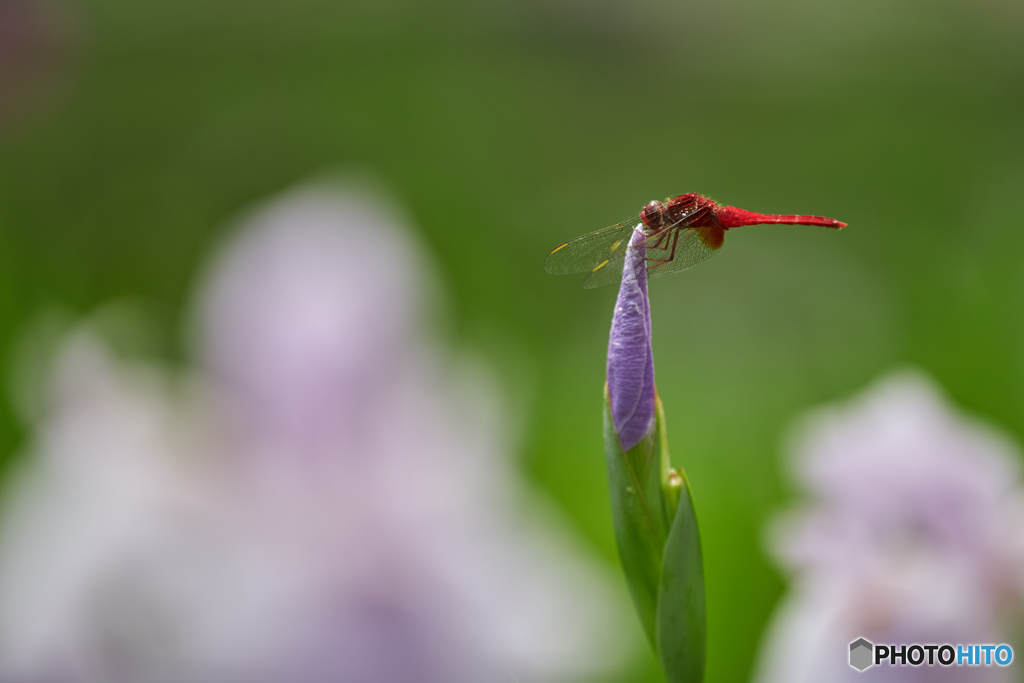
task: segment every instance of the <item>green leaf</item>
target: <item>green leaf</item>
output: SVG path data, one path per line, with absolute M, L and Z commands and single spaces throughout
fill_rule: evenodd
M 661 399 L 656 399 L 656 421 L 651 433 L 632 449 L 623 451 L 613 425 L 607 399 L 604 417 L 605 452 L 609 478 L 613 522 L 621 562 L 634 603 L 647 637 L 660 660 L 670 683 L 700 683 L 703 678 L 705 655 L 705 619 L 704 584 L 699 534 L 688 483 L 682 473 L 671 468 Z
M 663 505 L 660 448 L 657 428 L 629 451 L 622 450 L 608 407 L 606 386 L 606 400 L 604 414 L 605 451 L 609 477 L 613 522 L 621 561 L 635 606 L 652 647 L 656 646 L 656 622 L 657 604 L 664 546 L 669 530 L 668 515 Z
M 700 683 L 704 676 L 706 641 L 705 587 L 699 530 L 691 495 L 689 483 L 682 471 L 673 474 L 671 485 L 680 493 L 679 502 L 665 548 L 657 605 L 657 650 L 668 680 L 672 683 Z

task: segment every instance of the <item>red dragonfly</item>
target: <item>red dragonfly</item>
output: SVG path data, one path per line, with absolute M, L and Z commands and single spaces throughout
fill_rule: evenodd
M 654 277 L 686 269 L 704 261 L 723 245 L 725 231 L 735 227 L 764 224 L 789 224 L 822 226 L 837 229 L 845 227 L 846 223 L 832 218 L 809 215 L 785 215 L 757 213 L 731 206 L 721 206 L 714 201 L 696 193 L 687 193 L 664 201 L 650 201 L 639 214 L 626 220 L 557 245 L 549 253 L 545 262 L 545 271 L 551 274 L 589 273 L 583 287 L 592 288 L 619 281 L 625 256 L 634 227 L 641 224 L 646 235 L 645 246 L 649 277 Z

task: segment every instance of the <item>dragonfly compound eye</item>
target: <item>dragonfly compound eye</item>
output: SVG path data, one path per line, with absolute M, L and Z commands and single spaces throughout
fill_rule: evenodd
M 659 201 L 651 201 L 641 210 L 641 219 L 646 226 L 651 229 L 657 229 L 663 226 L 664 219 L 665 205 Z

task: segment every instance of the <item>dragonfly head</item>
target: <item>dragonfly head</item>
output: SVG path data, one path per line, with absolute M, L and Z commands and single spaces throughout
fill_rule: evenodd
M 640 218 L 648 229 L 652 230 L 656 230 L 664 226 L 666 207 L 663 202 L 654 200 L 645 205 L 640 214 Z

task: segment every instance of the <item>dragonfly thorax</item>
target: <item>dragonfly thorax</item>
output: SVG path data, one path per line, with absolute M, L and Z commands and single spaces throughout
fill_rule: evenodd
M 660 201 L 654 200 L 645 205 L 640 214 L 640 218 L 648 230 L 658 230 L 665 224 L 666 212 L 666 207 L 664 203 Z

